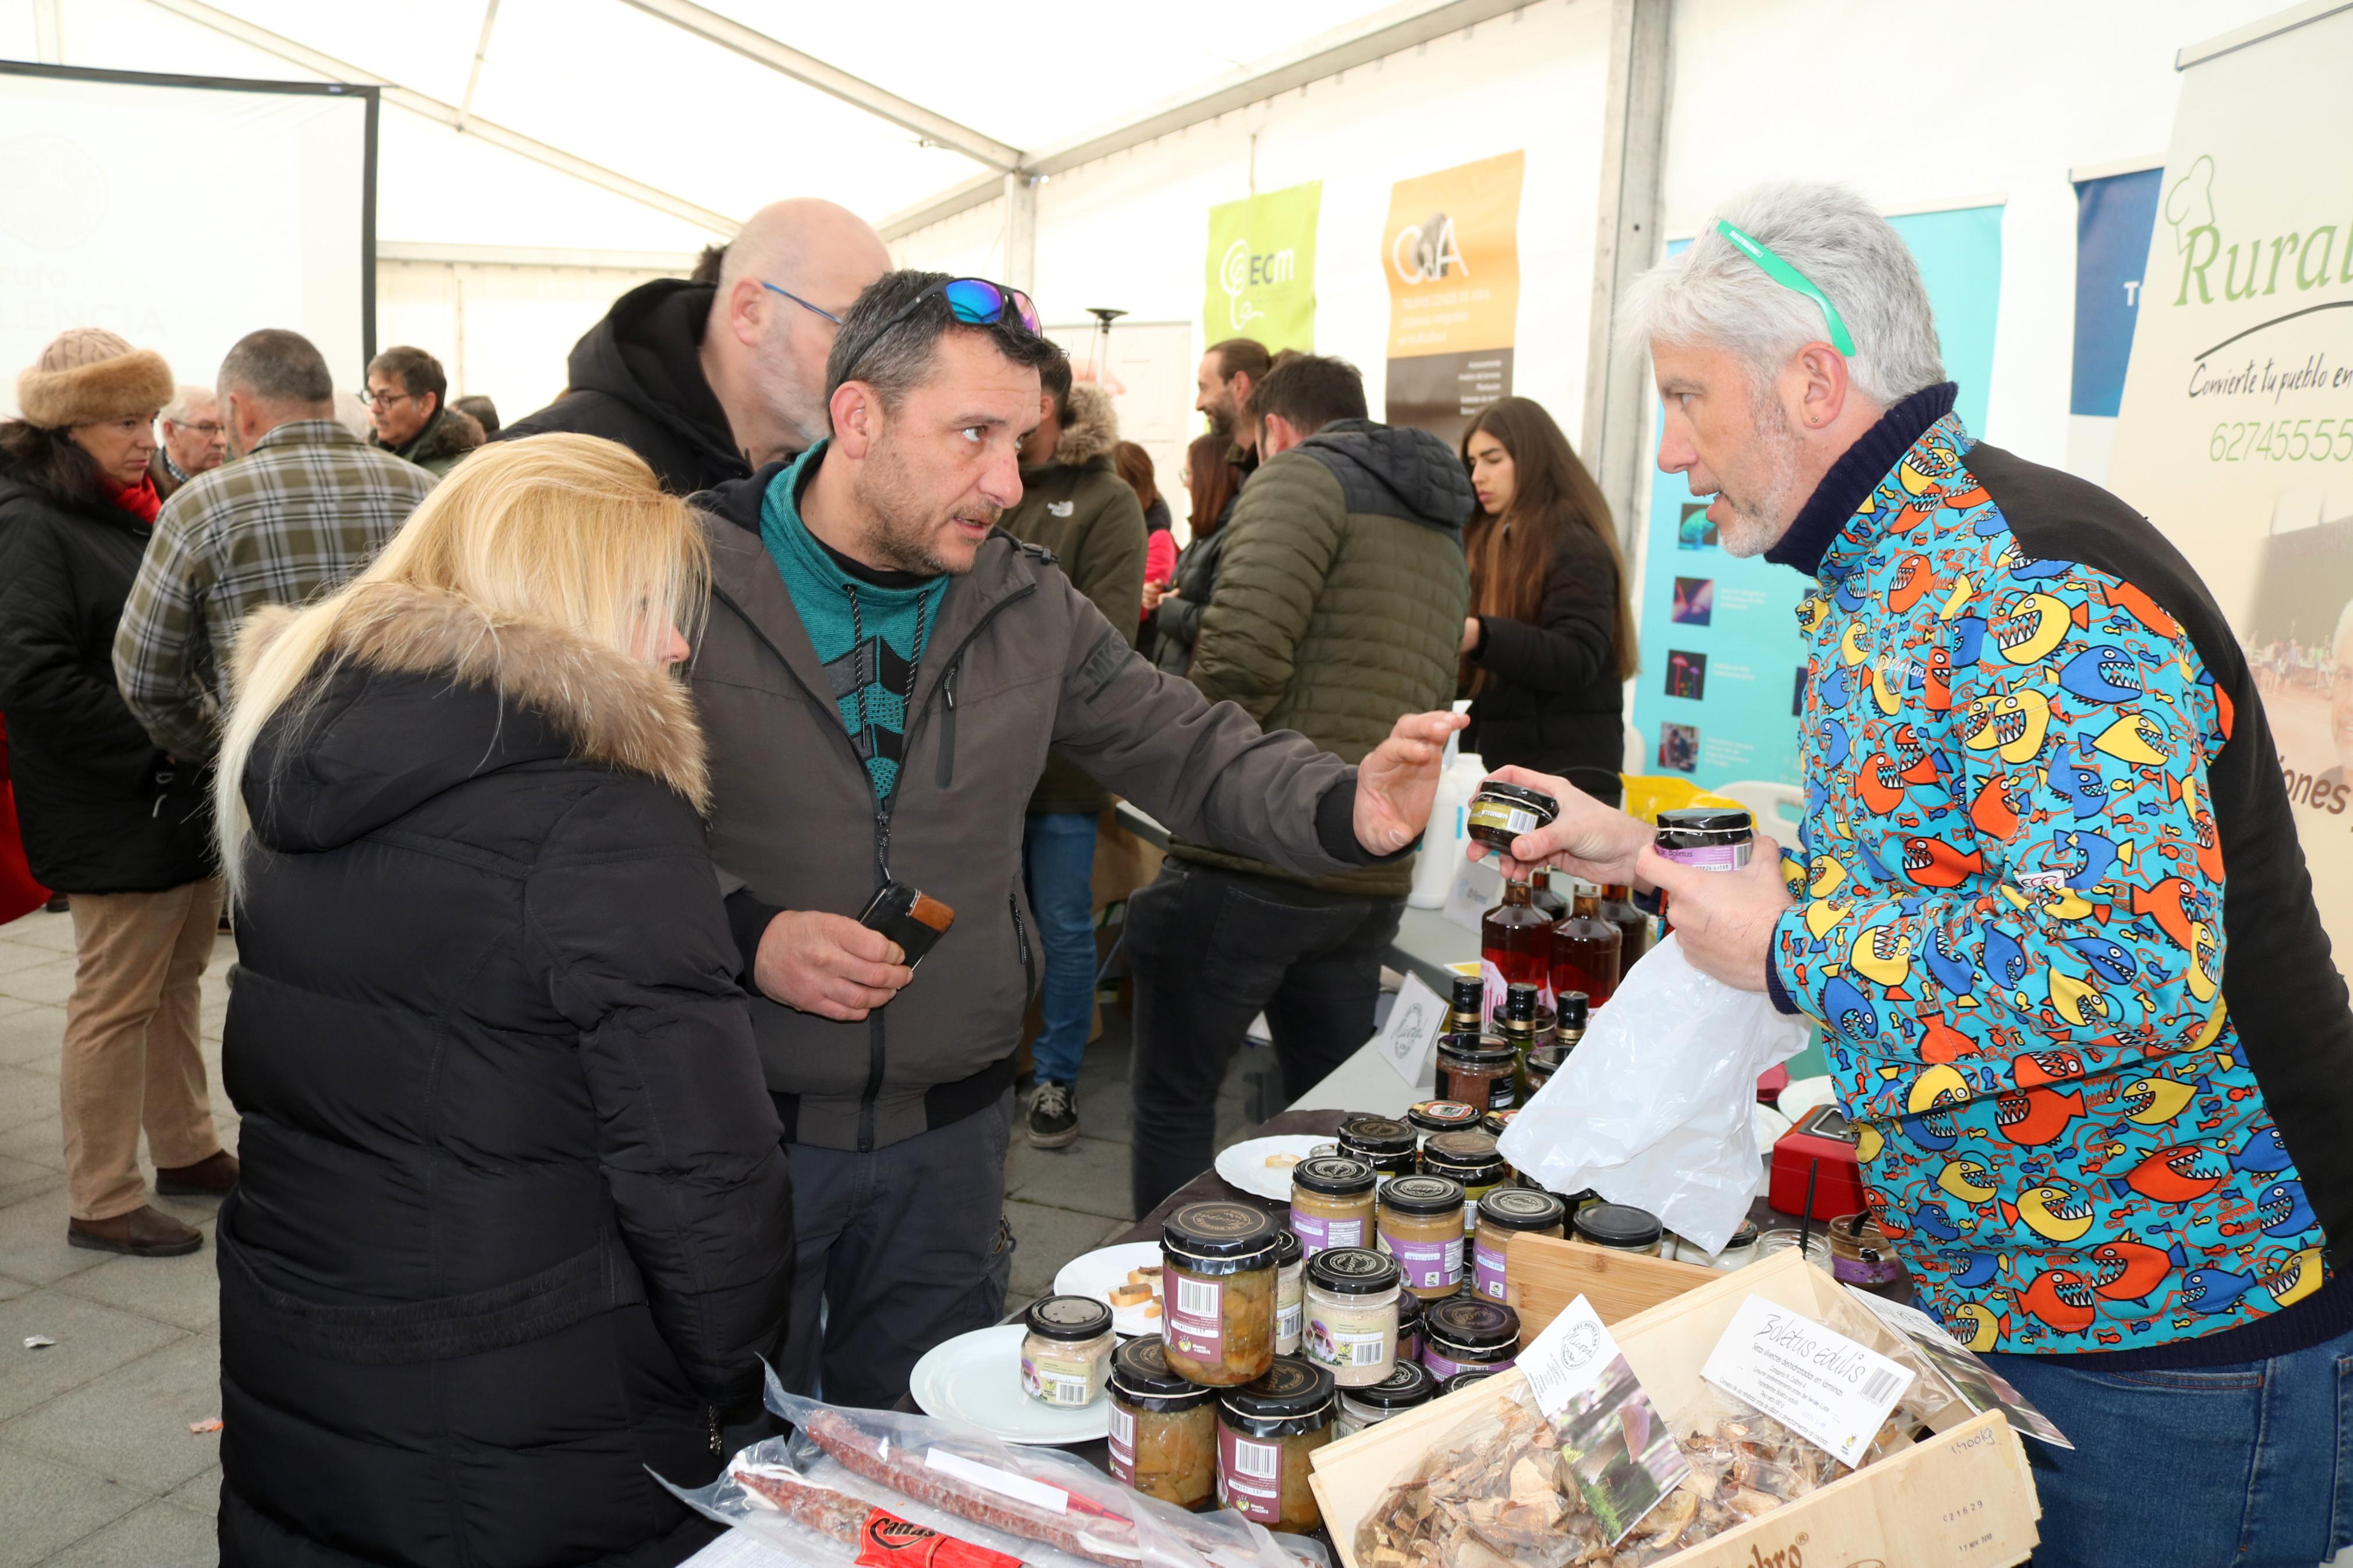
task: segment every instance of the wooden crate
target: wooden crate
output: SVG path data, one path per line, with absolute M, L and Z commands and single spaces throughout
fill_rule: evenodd
M 1957 1404 L 1938 1415 L 1936 1436 L 1663 1562 L 1661 1568 L 1751 1568 L 1804 1563 L 2004 1568 L 2027 1561 L 2036 1544 L 2039 1507 L 2022 1443 L 1999 1411 L 1973 1416 Z M 1729 1274 L 1693 1268 L 1712 1278 L 1611 1325 L 1613 1336 L 1659 1410 L 1671 1421 L 1702 1394 L 1701 1367 L 1743 1300 L 1751 1293 L 1821 1320 L 1840 1316 L 1842 1287 L 1788 1251 Z M 1311 1480 L 1343 1568 L 1359 1568 L 1354 1550 L 1356 1527 L 1389 1488 L 1433 1446 L 1517 1394 L 1525 1381 L 1515 1370 L 1486 1380 L 1315 1452 Z M 1614 1274 L 1629 1262 L 1677 1268 L 1653 1259 L 1610 1259 Z M 1563 1267 L 1590 1267 L 1581 1257 Z
M 1511 1238 L 1507 1251 L 1508 1300 L 1520 1313 L 1523 1342 L 1535 1337 L 1578 1296 L 1585 1295 L 1604 1324 L 1613 1325 L 1723 1277 L 1717 1269 L 1594 1246 L 1584 1242 L 1522 1233 Z

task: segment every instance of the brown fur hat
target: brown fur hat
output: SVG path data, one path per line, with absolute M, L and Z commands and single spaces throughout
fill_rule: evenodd
M 36 365 L 22 372 L 17 382 L 17 401 L 26 423 L 50 430 L 141 416 L 153 416 L 174 398 L 174 380 L 164 357 L 150 350 L 135 350 L 124 339 L 99 328 L 75 328 L 62 333 L 46 347 Z

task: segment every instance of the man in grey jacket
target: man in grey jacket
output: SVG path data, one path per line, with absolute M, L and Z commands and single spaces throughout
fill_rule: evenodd
M 1017 442 L 1039 418 L 1039 367 L 1051 356 L 1025 297 L 983 281 L 902 270 L 861 294 L 837 339 L 827 375 L 833 439 L 702 498 L 714 517 L 712 612 L 692 677 L 712 755 L 714 857 L 726 877 L 759 1047 L 793 1160 L 798 1268 L 785 1383 L 850 1405 L 889 1405 L 924 1350 L 1000 1316 L 1011 1250 L 1001 1215 L 1015 1047 L 1038 963 L 1022 889 L 1023 816 L 1051 748 L 1188 837 L 1320 877 L 1408 853 L 1426 821 L 1452 714 L 1410 715 L 1356 768 L 1151 668 L 1041 551 L 996 526 L 1021 495 Z M 857 917 L 894 879 L 953 909 L 954 924 L 913 969 L 902 950 Z

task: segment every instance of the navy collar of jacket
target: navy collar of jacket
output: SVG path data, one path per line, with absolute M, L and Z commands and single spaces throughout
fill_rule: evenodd
M 1821 576 L 1825 552 L 1864 500 L 1926 430 L 1951 411 L 1957 395 L 1957 383 L 1946 382 L 1919 391 L 1893 406 L 1832 464 L 1780 540 L 1763 553 L 1767 562 L 1794 567 L 1810 575 Z

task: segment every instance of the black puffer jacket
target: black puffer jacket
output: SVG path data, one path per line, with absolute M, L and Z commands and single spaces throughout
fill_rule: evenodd
M 778 1348 L 793 1257 L 789 1181 L 695 806 L 706 789 L 702 743 L 682 686 L 591 643 L 543 629 L 496 626 L 450 595 L 385 588 L 313 707 L 265 731 L 243 783 L 259 842 L 237 916 L 241 955 L 225 1034 L 224 1079 L 242 1121 L 242 1181 L 218 1221 L 224 1436 L 220 1540 L 224 1563 L 357 1568 L 360 1564 L 649 1565 L 676 1563 L 713 1533 L 646 1473 L 696 1486 L 715 1474 L 717 1423 L 754 1413 L 762 1356 Z M 239 649 L 247 658 L 284 623 L 267 611 Z
M 70 505 L 0 473 L 0 711 L 7 715 L 16 794 L 26 858 L 40 882 L 61 892 L 153 892 L 198 880 L 211 872 L 203 770 L 175 766 L 153 743 L 120 696 L 111 658 L 116 629 L 151 533 L 148 523 L 111 504 Z
M 1623 683 L 1619 675 L 1614 638 L 1620 585 L 1616 563 L 1606 544 L 1581 525 L 1564 529 L 1534 621 L 1484 616 L 1482 641 L 1469 662 L 1486 678 L 1474 699 L 1461 749 L 1476 752 L 1489 768 L 1515 765 L 1565 777 L 1586 792 L 1614 805 L 1621 795 Z
M 1153 623 L 1158 640 L 1153 658 L 1160 669 L 1182 677 L 1189 670 L 1201 617 L 1214 589 L 1219 561 L 1226 536 L 1223 525 L 1232 515 L 1239 494 L 1227 500 L 1218 529 L 1195 540 L 1180 553 L 1170 596 L 1164 597 L 1154 612 Z
M 556 431 L 581 433 L 614 440 L 634 451 L 653 468 L 666 491 L 683 496 L 749 475 L 753 469 L 735 447 L 727 416 L 701 369 L 700 349 L 715 290 L 712 285 L 664 278 L 643 284 L 617 300 L 606 317 L 576 343 L 568 359 L 569 387 L 554 404 L 502 428 L 495 439 L 507 440 Z

